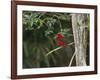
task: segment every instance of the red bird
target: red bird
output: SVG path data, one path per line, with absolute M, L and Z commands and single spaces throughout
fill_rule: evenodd
M 66 41 L 64 36 L 60 33 L 58 33 L 56 34 L 57 44 L 58 46 L 62 46 L 67 47 L 67 41 Z

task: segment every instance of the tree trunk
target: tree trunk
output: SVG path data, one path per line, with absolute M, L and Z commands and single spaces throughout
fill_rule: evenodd
M 76 14 L 72 14 L 72 25 L 74 38 L 75 48 L 75 54 L 76 62 L 76 66 L 86 66 L 86 56 L 87 42 L 87 32 L 88 34 L 87 26 L 88 28 L 87 21 L 87 14 L 82 14 L 78 13 Z

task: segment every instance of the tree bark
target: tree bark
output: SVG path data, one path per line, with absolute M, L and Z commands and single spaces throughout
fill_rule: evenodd
M 72 14 L 72 26 L 74 38 L 75 48 L 75 54 L 76 62 L 76 66 L 86 66 L 86 56 L 87 42 L 87 32 L 88 34 L 87 26 L 88 28 L 87 21 L 87 14 L 84 14 L 79 13 L 75 14 Z

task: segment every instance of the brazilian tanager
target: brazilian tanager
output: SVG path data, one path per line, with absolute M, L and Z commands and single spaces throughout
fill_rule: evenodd
M 56 34 L 57 45 L 60 46 L 68 47 L 67 46 L 67 41 L 63 35 L 64 34 L 61 34 L 60 32 Z

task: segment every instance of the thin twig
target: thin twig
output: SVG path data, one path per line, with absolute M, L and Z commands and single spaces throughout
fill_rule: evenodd
M 62 48 L 62 46 L 61 46 L 57 48 L 52 50 L 45 55 L 47 56 L 55 51 L 56 51 Z
M 47 56 L 56 51 L 64 47 L 62 46 L 61 46 L 57 48 L 52 50 L 45 55 Z M 72 45 L 74 42 L 70 43 L 69 42 L 68 46 Z
M 70 62 L 68 66 L 70 67 L 74 58 L 74 57 L 76 54 L 76 53 L 75 51 L 71 58 Z
M 73 45 L 75 43 L 73 42 L 71 43 L 69 43 L 68 46 Z

